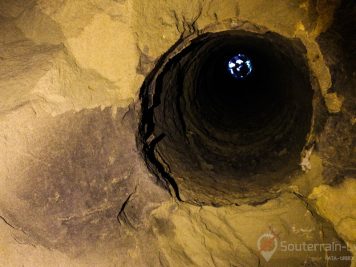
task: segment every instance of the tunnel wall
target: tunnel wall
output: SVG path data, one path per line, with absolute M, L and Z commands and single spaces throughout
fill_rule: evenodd
M 258 265 L 262 259 L 257 257 L 256 239 L 272 224 L 279 229 L 289 229 L 283 237 L 291 241 L 323 242 L 342 238 L 350 244 L 355 244 L 354 225 L 354 177 L 350 134 L 355 124 L 355 117 L 351 112 L 354 101 L 347 100 L 354 86 L 348 86 L 354 79 L 350 72 L 345 76 L 342 71 L 335 77 L 339 58 L 348 59 L 352 49 L 340 44 L 338 40 L 354 43 L 342 33 L 345 19 L 354 6 L 345 6 L 339 17 L 339 23 L 333 25 L 333 14 L 339 1 L 231 0 L 196 1 L 86 0 L 73 1 L 47 0 L 14 1 L 0 1 L 0 127 L 1 131 L 0 154 L 0 266 L 50 266 L 57 265 L 72 266 L 108 266 L 117 264 L 128 266 L 191 265 Z M 315 111 L 325 120 L 312 122 L 313 128 L 309 141 L 326 129 L 327 134 L 321 135 L 324 149 L 316 144 L 303 151 L 301 165 L 305 171 L 282 193 L 269 201 L 257 201 L 248 205 L 225 205 L 221 207 L 192 205 L 176 199 L 171 183 L 158 177 L 156 167 L 145 165 L 141 144 L 135 144 L 141 112 L 139 93 L 143 83 L 151 80 L 151 72 L 162 63 L 161 56 L 168 60 L 184 49 L 188 42 L 203 34 L 220 32 L 239 28 L 252 32 L 273 32 L 290 39 L 297 38 L 305 48 L 313 86 L 316 99 L 325 100 L 314 103 Z M 275 260 L 284 265 L 291 262 L 298 266 L 306 261 L 300 257 L 287 258 L 283 255 L 275 255 Z M 338 52 L 330 58 L 328 48 L 332 39 Z M 152 105 L 152 99 L 148 99 L 148 106 Z
M 141 97 L 142 101 L 141 141 L 150 164 L 158 165 L 162 176 L 175 187 L 179 197 L 198 203 L 235 203 L 239 202 L 239 195 L 247 201 L 250 195 L 260 201 L 274 196 L 273 191 L 278 191 L 299 169 L 303 149 L 311 144 L 312 121 L 320 118 L 313 118 L 313 104 L 318 103 L 318 93 L 313 98 L 313 90 L 320 90 L 312 83 L 311 75 L 306 59 L 306 50 L 298 40 L 284 38 L 274 33 L 256 33 L 239 30 L 206 34 L 184 44 L 185 48 L 173 57 L 169 54 L 161 59 L 170 58 L 167 63 L 156 68 L 152 74 L 153 78 L 142 87 Z M 225 58 L 240 50 L 249 52 L 256 66 L 256 76 L 245 82 L 237 82 L 226 74 Z M 152 95 L 152 106 L 147 106 Z

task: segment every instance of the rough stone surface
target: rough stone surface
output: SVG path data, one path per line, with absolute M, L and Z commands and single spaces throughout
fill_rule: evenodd
M 136 250 L 137 240 L 128 233 L 132 231 L 144 232 L 150 211 L 156 207 L 163 201 L 168 199 L 167 191 L 155 185 L 155 179 L 149 174 L 145 165 L 136 149 L 135 140 L 135 112 L 132 106 L 127 109 L 86 109 L 79 112 L 67 112 L 55 117 L 35 111 L 29 107 L 24 107 L 6 116 L 17 118 L 17 130 L 13 131 L 14 124 L 9 125 L 4 119 L 1 124 L 3 153 L 1 157 L 1 188 L 7 188 L 0 195 L 1 214 L 6 222 L 26 235 L 25 244 L 58 250 L 74 257 L 90 251 L 94 253 L 105 253 L 109 247 L 124 247 L 128 250 Z M 123 250 L 109 256 L 108 261 L 122 257 Z M 8 121 L 14 122 L 14 118 Z
M 350 177 L 341 184 L 335 187 L 324 185 L 314 188 L 313 192 L 309 196 L 309 198 L 315 201 L 315 205 L 319 214 L 331 221 L 339 235 L 345 240 L 353 253 L 356 254 L 356 213 L 355 209 L 356 203 L 356 183 L 355 179 Z M 356 265 L 355 259 L 352 266 Z
M 355 106 L 354 39 L 352 19 L 355 8 L 349 4 L 341 5 L 347 12 L 340 12 L 332 19 L 340 1 L 278 0 L 209 0 L 205 1 L 167 0 L 150 1 L 132 0 L 29 0 L 0 0 L 0 266 L 301 266 L 346 266 L 344 262 L 326 261 L 322 253 L 287 256 L 278 250 L 269 265 L 259 256 L 256 246 L 256 239 L 271 227 L 280 233 L 281 240 L 292 242 L 329 242 L 341 238 L 350 246 L 356 244 L 355 203 Z M 247 22 L 256 27 L 278 33 L 288 38 L 298 38 L 305 46 L 314 86 L 326 103 L 315 108 L 326 123 L 316 122 L 315 130 L 309 137 L 316 145 L 305 153 L 302 164 L 305 170 L 276 199 L 251 205 L 213 207 L 209 206 L 196 206 L 175 200 L 149 171 L 136 146 L 136 139 L 139 109 L 138 98 L 142 83 L 162 54 L 183 38 L 192 38 L 204 33 L 238 28 Z M 339 61 L 350 62 L 341 66 Z
M 285 266 L 288 258 L 288 266 L 303 266 L 303 264 L 315 264 L 315 266 L 342 266 L 324 260 L 323 252 L 288 252 L 278 251 L 273 255 L 273 259 L 266 265 L 256 246 L 259 236 L 271 229 L 278 234 L 280 242 L 285 242 L 290 244 L 338 242 L 333 232 L 325 223 L 314 217 L 313 213 L 305 209 L 305 203 L 293 194 L 285 194 L 279 198 L 257 207 L 243 205 L 239 207 L 229 206 L 218 208 L 206 206 L 200 207 L 184 204 L 168 203 L 155 210 L 152 215 L 153 232 L 157 235 L 161 250 L 160 257 L 165 266 L 223 266 Z M 294 218 L 292 223 L 289 223 L 290 217 Z M 296 213 L 301 215 L 298 218 L 294 217 Z M 343 266 L 348 266 L 346 262 Z

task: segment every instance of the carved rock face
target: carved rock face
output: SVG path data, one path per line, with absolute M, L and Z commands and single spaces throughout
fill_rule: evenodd
M 118 1 L 92 0 L 68 1 L 17 0 L 0 2 L 0 266 L 263 266 L 267 260 L 270 266 L 350 266 L 350 251 L 301 250 L 282 251 L 285 244 L 337 244 L 348 247 L 355 253 L 355 140 L 355 5 L 350 0 L 338 3 L 289 1 L 231 0 L 217 1 Z M 237 51 L 250 56 L 254 67 L 248 79 L 262 73 L 253 85 L 230 77 L 225 64 Z M 244 91 L 228 90 L 237 85 Z

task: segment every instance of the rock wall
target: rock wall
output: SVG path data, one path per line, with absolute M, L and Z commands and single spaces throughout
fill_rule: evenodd
M 350 261 L 331 260 L 325 257 L 325 251 L 315 251 L 311 253 L 285 253 L 278 251 L 268 263 L 262 258 L 256 245 L 259 236 L 272 229 L 279 233 L 280 239 L 292 243 L 309 242 L 313 243 L 340 242 L 348 245 L 356 254 L 355 176 L 356 151 L 355 146 L 355 52 L 355 6 L 352 1 L 250 0 L 161 0 L 153 1 L 131 0 L 12 0 L 0 0 L 0 239 L 0 266 L 350 266 Z M 304 152 L 302 164 L 305 172 L 300 171 L 291 184 L 284 186 L 273 199 L 246 204 L 214 206 L 193 204 L 177 200 L 174 194 L 148 168 L 136 139 L 141 112 L 140 97 L 141 86 L 164 54 L 176 45 L 209 32 L 218 32 L 243 27 L 255 31 L 256 27 L 277 33 L 287 38 L 297 38 L 304 45 L 312 77 L 311 82 L 319 90 L 315 92 L 323 101 L 313 107 L 323 120 L 313 122 L 315 127 L 309 138 L 314 145 Z M 343 251 L 339 256 L 351 255 Z

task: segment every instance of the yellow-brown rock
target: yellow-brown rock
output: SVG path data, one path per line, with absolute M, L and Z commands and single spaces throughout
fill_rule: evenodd
M 356 255 L 355 106 L 355 4 L 350 1 L 272 0 L 75 0 L 0 0 L 0 266 L 178 266 L 336 266 L 349 266 L 351 261 L 339 259 Z M 230 30 L 262 34 L 273 32 L 296 45 L 305 59 L 313 91 L 311 128 L 300 156 L 301 167 L 268 191 L 269 182 L 280 178 L 272 177 L 264 182 L 266 195 L 259 192 L 237 200 L 249 190 L 243 188 L 236 194 L 230 193 L 228 186 L 219 192 L 225 196 L 210 200 L 216 192 L 185 181 L 186 177 L 178 177 L 177 182 L 187 186 L 179 198 L 174 183 L 156 176 L 157 170 L 148 163 L 148 156 L 162 160 L 162 172 L 169 173 L 170 167 L 162 155 L 146 155 L 148 148 L 141 144 L 139 131 L 143 116 L 141 103 L 147 100 L 142 98 L 142 88 L 156 81 L 161 66 L 173 61 L 173 57 L 205 34 L 220 33 Z M 282 244 L 320 244 L 333 242 L 349 246 L 350 251 L 281 251 Z M 266 261 L 257 244 L 260 236 L 267 233 L 278 236 L 279 248 L 270 260 Z M 290 152 L 283 147 L 277 154 L 282 156 Z M 213 165 L 205 164 L 202 169 L 214 169 Z M 211 179 L 218 183 L 221 176 Z

